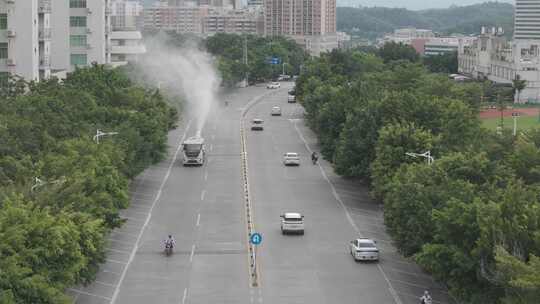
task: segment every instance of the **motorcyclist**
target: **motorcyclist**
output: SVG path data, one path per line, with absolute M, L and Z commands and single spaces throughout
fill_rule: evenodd
M 165 249 L 169 249 L 170 247 L 171 251 L 173 249 L 175 245 L 175 241 L 173 237 L 171 236 L 173 235 L 168 235 L 168 237 L 164 242 Z
M 432 304 L 432 299 L 428 291 L 427 290 L 423 293 L 425 294 L 420 298 L 421 302 L 419 303 L 424 304 Z
M 318 156 L 316 152 L 313 152 L 311 155 L 312 162 L 315 164 L 315 162 L 316 164 L 318 160 Z

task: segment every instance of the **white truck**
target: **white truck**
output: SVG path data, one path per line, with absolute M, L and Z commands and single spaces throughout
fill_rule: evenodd
M 183 157 L 183 166 L 194 165 L 198 165 L 202 166 L 204 164 L 206 155 L 205 154 L 204 138 L 198 136 L 194 136 L 189 138 L 184 141 L 182 145 Z

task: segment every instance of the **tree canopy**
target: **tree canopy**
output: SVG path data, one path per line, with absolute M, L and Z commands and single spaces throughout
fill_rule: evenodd
M 167 131 L 176 124 L 178 117 L 177 110 L 169 106 L 159 92 L 139 87 L 131 82 L 122 72 L 98 64 L 72 72 L 63 82 L 53 79 L 37 83 L 28 83 L 14 77 L 0 93 L 0 191 L 0 303 L 72 303 L 63 291 L 74 284 L 87 283 L 93 279 L 100 263 L 104 261 L 106 234 L 123 223 L 118 211 L 128 206 L 128 186 L 131 179 L 149 165 L 162 159 L 167 151 Z M 93 139 L 97 129 L 107 132 L 118 131 L 118 135 L 102 138 L 98 145 Z
M 337 174 L 358 178 L 370 184 L 373 197 L 384 205 L 385 224 L 400 252 L 413 258 L 437 279 L 445 283 L 453 294 L 465 303 L 537 303 L 540 290 L 536 273 L 540 254 L 540 205 L 538 192 L 540 184 L 540 129 L 533 129 L 514 136 L 508 133 L 497 134 L 482 128 L 478 116 L 480 100 L 502 99 L 500 88 L 489 83 L 468 82 L 460 83 L 451 81 L 444 75 L 431 73 L 417 60 L 411 60 L 402 46 L 393 45 L 391 51 L 369 54 L 356 50 L 336 50 L 308 62 L 297 82 L 297 97 L 305 108 L 307 122 L 318 135 L 324 157 L 332 162 Z M 425 158 L 413 158 L 409 153 L 421 154 L 429 150 L 435 161 L 429 164 Z

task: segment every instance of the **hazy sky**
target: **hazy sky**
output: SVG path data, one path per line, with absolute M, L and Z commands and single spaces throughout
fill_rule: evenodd
M 453 4 L 461 6 L 474 4 L 479 3 L 486 2 L 489 0 L 337 0 L 339 6 L 357 6 L 358 4 L 364 6 L 373 6 L 396 7 L 405 8 L 414 10 L 418 10 L 432 8 L 447 8 Z M 497 0 L 500 2 L 514 3 L 514 0 Z

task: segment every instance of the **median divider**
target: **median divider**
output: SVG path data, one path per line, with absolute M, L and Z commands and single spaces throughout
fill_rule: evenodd
M 255 233 L 255 228 L 251 203 L 248 171 L 248 164 L 245 122 L 245 118 L 248 110 L 266 96 L 274 93 L 274 91 L 259 95 L 256 97 L 247 104 L 242 111 L 241 116 L 240 132 L 241 138 L 241 163 L 242 179 L 244 194 L 244 201 L 247 229 L 247 237 L 249 265 L 250 283 L 251 287 L 260 287 L 260 278 L 256 254 L 256 250 L 250 240 L 253 233 Z

